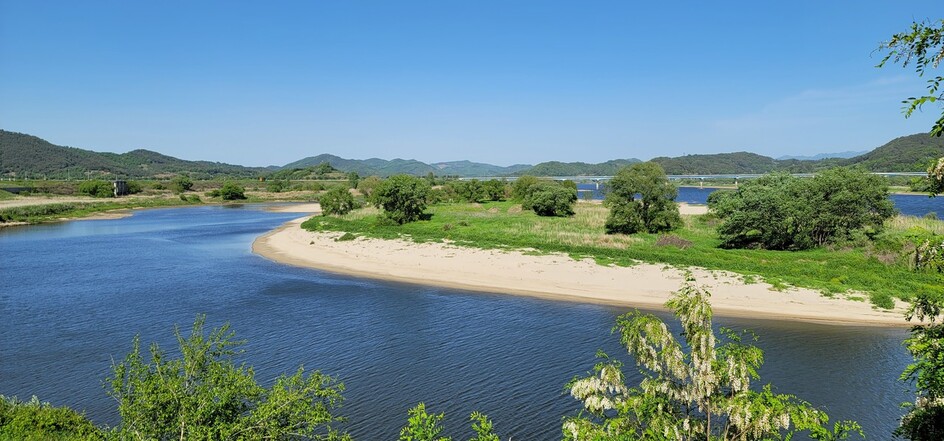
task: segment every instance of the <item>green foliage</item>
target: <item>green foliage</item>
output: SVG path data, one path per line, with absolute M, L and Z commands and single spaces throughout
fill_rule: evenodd
M 222 200 L 241 200 L 246 199 L 244 187 L 236 183 L 231 181 L 226 181 L 219 190 L 218 195 Z
M 412 408 L 407 412 L 409 416 L 407 425 L 400 430 L 399 441 L 449 441 L 449 438 L 439 436 L 443 429 L 440 423 L 445 414 L 427 414 L 425 404 L 421 402 L 416 407 Z
M 191 179 L 187 176 L 182 175 L 174 178 L 170 183 L 170 187 L 173 192 L 178 193 L 183 193 L 189 191 L 193 188 L 193 183 Z
M 484 199 L 488 201 L 503 201 L 506 197 L 506 184 L 496 179 L 492 179 L 484 182 L 483 187 Z
M 712 327 L 712 312 L 708 300 L 709 294 L 689 280 L 666 304 L 681 321 L 685 343 L 678 342 L 672 332 L 658 317 L 636 311 L 618 317 L 615 331 L 621 335 L 621 341 L 639 366 L 643 379 L 637 387 L 626 386 L 621 363 L 610 360 L 603 354 L 603 360 L 588 377 L 575 379 L 569 386 L 571 395 L 582 402 L 586 412 L 566 419 L 562 428 L 565 440 L 681 440 L 700 439 L 723 440 L 790 440 L 795 433 L 806 432 L 813 440 L 844 440 L 849 434 L 861 431 L 857 423 L 850 421 L 839 422 L 830 430 L 826 413 L 793 396 L 774 393 L 769 383 L 759 390 L 751 390 L 751 382 L 759 379 L 758 371 L 763 363 L 763 351 L 743 340 L 746 334 L 724 329 L 716 335 Z
M 78 187 L 78 192 L 82 194 L 88 195 L 93 197 L 104 198 L 114 197 L 114 185 L 110 182 L 99 180 L 83 181 Z
M 606 233 L 615 233 L 632 234 L 638 232 L 656 233 L 670 231 L 679 227 L 682 223 L 677 204 L 674 201 L 678 193 L 677 187 L 669 182 L 662 167 L 652 162 L 644 162 L 621 169 L 607 185 L 607 194 L 605 203 L 611 210 L 605 225 Z
M 143 187 L 141 183 L 137 181 L 128 181 L 127 184 L 127 190 L 128 194 L 135 194 L 139 193 L 143 191 Z
M 318 439 L 348 439 L 330 426 L 339 419 L 331 415 L 331 411 L 340 404 L 343 385 L 317 371 L 306 374 L 301 367 L 292 375 L 278 377 L 269 389 L 256 383 L 253 368 L 236 364 L 235 357 L 241 353 L 238 348 L 243 342 L 233 340 L 234 336 L 227 324 L 204 335 L 204 317 L 199 316 L 194 324 L 190 336 L 184 337 L 177 328 L 175 332 L 180 348 L 181 358 L 171 358 L 155 344 L 151 344 L 149 361 L 141 352 L 139 338 L 134 339 L 132 352 L 121 362 L 113 366 L 113 376 L 107 380 L 110 386 L 109 395 L 117 401 L 122 423 L 115 429 L 119 439 L 177 439 L 200 440 L 245 439 L 297 439 L 303 437 Z
M 375 191 L 380 185 L 383 182 L 381 178 L 377 176 L 370 176 L 360 180 L 358 184 L 357 189 L 365 198 L 369 202 L 373 203 L 373 196 Z
M 930 69 L 937 69 L 944 56 L 944 19 L 937 22 L 913 22 L 909 31 L 895 34 L 888 41 L 881 44 L 879 49 L 889 51 L 877 67 L 882 67 L 889 61 L 901 64 L 903 68 L 911 64 L 920 78 Z M 927 82 L 927 94 L 922 96 L 908 98 L 902 102 L 906 105 L 903 110 L 906 118 L 911 116 L 915 110 L 921 110 L 924 104 L 935 103 L 944 99 L 944 92 L 939 89 L 944 78 L 940 75 L 932 75 Z M 934 124 L 930 135 L 940 137 L 944 132 L 944 111 L 941 116 Z
M 290 187 L 286 181 L 278 180 L 268 180 L 266 184 L 266 191 L 275 193 L 279 193 L 287 190 Z
M 356 172 L 352 171 L 347 174 L 347 178 L 350 186 L 350 188 L 356 189 L 360 180 L 360 175 Z
M 317 176 L 322 177 L 339 171 L 333 167 L 330 163 L 326 162 L 322 162 L 314 167 L 314 172 Z
M 66 407 L 55 407 L 48 403 L 40 402 L 35 396 L 29 401 L 21 401 L 14 397 L 10 398 L 0 395 L 0 440 L 18 440 L 35 441 L 58 440 L 64 441 L 93 440 L 103 439 L 103 434 L 83 415 Z
M 512 197 L 519 202 L 522 202 L 529 197 L 532 192 L 534 187 L 538 185 L 541 181 L 537 177 L 530 175 L 524 175 L 515 180 L 512 186 Z
M 772 174 L 746 182 L 735 192 L 725 192 L 711 198 L 708 205 L 723 220 L 718 230 L 723 246 L 733 248 L 745 248 L 756 247 L 779 250 L 800 250 L 851 239 L 858 233 L 873 236 L 882 229 L 884 221 L 894 215 L 894 208 L 888 197 L 888 189 L 882 178 L 857 169 L 835 168 L 823 172 L 810 179 L 795 178 L 785 174 Z
M 518 172 L 517 174 L 524 174 L 536 176 L 613 176 L 619 169 L 640 161 L 637 159 L 616 159 L 597 164 L 591 164 L 580 162 L 572 162 L 568 163 L 556 161 L 544 162 Z
M 426 180 L 408 175 L 395 175 L 383 181 L 376 189 L 376 194 L 372 196 L 373 202 L 384 210 L 384 216 L 397 224 L 402 224 L 418 220 L 426 208 L 427 204 L 427 197 L 431 187 Z
M 529 193 L 522 202 L 522 208 L 532 210 L 540 216 L 570 216 L 574 214 L 574 205 L 577 200 L 577 193 L 576 189 L 569 186 L 551 182 L 541 182 L 529 187 Z
M 321 206 L 323 215 L 343 215 L 348 213 L 355 208 L 355 200 L 346 186 L 335 186 L 330 189 L 319 197 L 319 201 Z
M 450 193 L 456 197 L 458 201 L 475 203 L 485 201 L 485 195 L 483 183 L 476 179 L 465 181 L 457 180 L 448 182 L 445 187 L 448 188 Z
M 9 200 L 14 198 L 15 197 L 12 193 L 5 191 L 2 189 L 0 189 L 0 200 Z
M 944 343 L 944 323 L 939 322 L 944 304 L 941 296 L 924 293 L 919 293 L 911 304 L 907 317 L 909 321 L 916 319 L 919 323 L 912 327 L 910 337 L 903 342 L 914 358 L 914 362 L 908 365 L 899 378 L 903 381 L 914 384 L 916 395 L 915 403 L 904 403 L 903 407 L 907 408 L 908 412 L 902 419 L 901 426 L 894 431 L 896 436 L 915 441 L 927 441 L 944 439 Z
M 450 441 L 452 438 L 439 436 L 444 431 L 440 423 L 444 417 L 444 413 L 432 414 L 427 413 L 425 404 L 421 402 L 415 407 L 408 411 L 409 418 L 407 425 L 402 428 L 398 440 L 403 441 Z M 493 425 L 486 415 L 474 411 L 470 416 L 472 428 L 476 435 L 468 441 L 500 441 L 499 437 L 493 432 Z

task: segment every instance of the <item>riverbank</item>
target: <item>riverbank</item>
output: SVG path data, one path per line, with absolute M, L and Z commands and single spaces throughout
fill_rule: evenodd
M 664 265 L 640 263 L 632 266 L 601 265 L 590 259 L 576 260 L 564 254 L 533 255 L 519 251 L 478 249 L 447 243 L 417 243 L 400 239 L 375 239 L 360 237 L 353 240 L 338 240 L 344 233 L 338 232 L 306 231 L 300 227 L 307 217 L 294 220 L 256 239 L 252 246 L 254 252 L 270 260 L 292 265 L 363 277 L 468 290 L 523 295 L 552 299 L 611 304 L 630 307 L 661 308 L 672 292 L 678 290 L 685 279 L 685 271 Z M 901 302 L 892 310 L 874 309 L 868 302 L 823 296 L 819 291 L 807 289 L 776 290 L 768 283 L 747 283 L 744 277 L 730 272 L 689 269 L 700 285 L 712 293 L 712 306 L 718 315 L 814 322 L 841 325 L 906 326 Z

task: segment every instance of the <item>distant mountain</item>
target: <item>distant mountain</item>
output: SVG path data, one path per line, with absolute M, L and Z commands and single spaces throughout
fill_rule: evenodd
M 822 153 L 810 156 L 798 156 L 786 155 L 775 158 L 778 160 L 813 160 L 811 161 L 833 158 L 848 159 L 868 153 L 867 151 L 844 151 L 846 152 L 828 153 Z
M 913 172 L 921 172 L 926 171 L 931 161 L 944 155 L 944 137 L 933 137 L 926 133 L 899 137 L 867 153 L 843 161 L 841 165 L 859 165 L 871 171 L 902 172 L 908 171 Z
M 0 129 L 0 177 L 46 176 L 51 179 L 83 176 L 89 173 L 101 176 L 114 174 L 131 178 L 164 177 L 185 173 L 194 178 L 210 178 L 216 176 L 251 177 L 269 175 L 278 170 L 285 170 L 284 176 L 307 175 L 318 171 L 312 168 L 325 162 L 343 173 L 356 172 L 361 176 L 402 174 L 470 177 L 475 176 L 518 176 L 526 174 L 541 176 L 613 176 L 620 168 L 639 162 L 639 159 L 618 159 L 596 164 L 550 161 L 531 166 L 522 164 L 505 167 L 467 161 L 455 161 L 430 164 L 411 159 L 386 160 L 377 158 L 363 160 L 347 159 L 328 154 L 310 157 L 279 167 L 247 167 L 216 162 L 183 160 L 152 151 L 140 149 L 121 154 L 96 152 L 82 149 L 55 145 L 35 136 Z M 835 166 L 860 166 L 871 171 L 900 171 L 923 172 L 931 161 L 944 155 L 944 138 L 932 137 L 925 133 L 899 137 L 869 152 L 849 158 L 830 158 L 811 160 L 794 158 L 776 159 L 748 152 L 690 155 L 678 157 L 659 157 L 652 159 L 672 175 L 697 174 L 759 174 L 775 171 L 807 173 Z M 832 156 L 850 153 L 816 155 Z
M 484 177 L 489 176 L 507 176 L 532 167 L 531 165 L 523 164 L 517 164 L 506 167 L 498 166 L 490 164 L 473 162 L 466 160 L 459 161 L 443 162 L 430 164 L 435 168 L 441 171 L 437 175 L 461 176 L 463 177 L 476 176 Z
M 777 170 L 780 162 L 772 158 L 748 152 L 738 152 L 734 153 L 688 155 L 674 158 L 662 157 L 653 158 L 652 161 L 661 165 L 669 175 L 708 174 L 766 173 Z
M 287 164 L 281 168 L 286 169 L 301 169 L 327 163 L 339 170 L 346 172 L 355 172 L 362 176 L 376 175 L 381 176 L 387 176 L 399 174 L 426 175 L 430 173 L 440 176 L 458 176 L 462 177 L 481 176 L 507 176 L 519 170 L 530 167 L 529 165 L 516 165 L 505 167 L 468 161 L 457 161 L 428 164 L 413 159 L 407 160 L 401 159 L 385 160 L 377 158 L 372 158 L 364 160 L 346 159 L 330 154 L 321 154 Z
M 617 159 L 595 164 L 580 162 L 566 162 L 552 161 L 540 163 L 530 168 L 517 171 L 514 175 L 555 176 L 612 176 L 620 169 L 628 165 L 641 162 L 639 159 Z
M 187 161 L 147 150 L 140 149 L 120 154 L 104 152 L 97 152 L 71 147 L 58 146 L 35 136 L 4 130 L 0 130 L 0 176 L 19 176 L 17 177 L 44 175 L 50 178 L 59 178 L 85 176 L 89 173 L 96 175 L 107 174 L 138 178 L 187 173 L 196 179 L 221 175 L 232 176 L 255 176 L 271 170 L 270 168 L 254 168 L 208 161 Z

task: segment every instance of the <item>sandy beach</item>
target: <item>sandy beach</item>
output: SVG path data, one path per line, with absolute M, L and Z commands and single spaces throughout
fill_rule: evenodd
M 416 243 L 407 241 L 360 238 L 350 241 L 335 241 L 342 233 L 305 231 L 299 226 L 308 216 L 288 222 L 277 229 L 258 238 L 251 246 L 254 252 L 273 261 L 356 276 L 478 291 L 524 295 L 553 299 L 612 304 L 640 308 L 661 308 L 672 292 L 678 290 L 685 278 L 684 271 L 662 265 L 641 263 L 630 267 L 602 266 L 588 259 L 577 261 L 565 255 L 529 255 L 515 251 L 484 250 L 439 243 Z M 689 269 L 699 284 L 710 292 L 712 305 L 717 315 L 815 322 L 844 325 L 907 326 L 900 303 L 895 311 L 875 310 L 869 302 L 825 297 L 817 291 L 806 289 L 773 290 L 767 283 L 747 283 L 737 274 L 693 268 Z M 280 211 L 317 213 L 317 203 L 300 206 L 280 207 Z M 705 208 L 689 205 L 682 212 L 697 213 Z

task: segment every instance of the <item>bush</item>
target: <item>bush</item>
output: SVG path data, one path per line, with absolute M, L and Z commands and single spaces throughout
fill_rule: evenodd
M 175 333 L 180 346 L 178 358 L 173 358 L 154 343 L 146 354 L 142 354 L 140 342 L 136 336 L 131 351 L 122 362 L 113 365 L 113 374 L 107 381 L 110 396 L 117 401 L 121 422 L 116 429 L 116 439 L 307 439 L 328 435 L 343 436 L 330 427 L 338 418 L 330 414 L 340 402 L 343 386 L 333 378 L 316 371 L 306 373 L 301 367 L 292 375 L 280 375 L 268 389 L 257 383 L 252 368 L 236 361 L 241 343 L 235 339 L 227 324 L 204 335 L 205 317 L 198 316 L 189 336 L 183 336 L 178 329 Z
M 372 198 L 375 204 L 384 210 L 384 217 L 398 224 L 402 224 L 418 220 L 427 206 L 427 199 L 430 189 L 429 183 L 423 179 L 408 175 L 394 175 L 382 182 L 376 189 Z
M 319 197 L 323 215 L 343 215 L 352 211 L 355 207 L 355 201 L 349 190 L 343 186 L 337 186 L 332 188 Z
M 189 177 L 185 176 L 179 176 L 170 181 L 170 187 L 173 192 L 178 193 L 183 193 L 191 190 L 193 186 L 193 183 Z
M 224 200 L 241 200 L 246 199 L 245 192 L 244 188 L 234 182 L 225 182 L 219 191 L 219 196 Z
M 266 191 L 275 193 L 279 193 L 287 190 L 288 186 L 286 182 L 279 180 L 271 181 L 267 182 L 266 187 Z
M 78 188 L 79 193 L 88 195 L 93 197 L 106 198 L 114 197 L 114 187 L 112 183 L 101 180 L 93 180 L 89 181 L 85 181 L 80 184 Z
M 525 201 L 531 194 L 536 186 L 541 182 L 537 177 L 529 175 L 525 175 L 518 178 L 512 185 L 512 198 L 520 202 Z
M 0 439 L 7 440 L 33 440 L 37 441 L 53 439 L 60 440 L 90 440 L 104 438 L 99 430 L 83 415 L 71 409 L 64 407 L 54 407 L 48 403 L 42 403 L 34 396 L 31 400 L 26 402 L 0 395 Z
M 528 194 L 522 203 L 522 208 L 526 209 L 530 209 L 540 216 L 569 216 L 574 214 L 573 207 L 577 200 L 576 189 L 563 185 L 551 182 L 541 182 L 528 186 Z
M 368 202 L 374 203 L 372 198 L 376 190 L 380 185 L 383 181 L 377 176 L 369 176 L 369 177 L 362 179 L 358 182 L 357 190 L 363 195 Z

